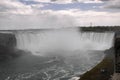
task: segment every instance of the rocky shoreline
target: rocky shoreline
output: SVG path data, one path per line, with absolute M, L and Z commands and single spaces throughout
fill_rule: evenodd
M 108 50 L 107 50 L 104 52 L 106 55 L 104 59 L 97 65 L 92 69 L 79 77 L 82 77 L 78 80 L 108 80 L 112 77 L 110 76 L 113 75 L 114 71 L 114 55 L 113 57 L 114 49 L 112 48 Z

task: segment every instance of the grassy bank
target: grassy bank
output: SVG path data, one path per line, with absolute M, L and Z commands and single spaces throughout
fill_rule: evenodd
M 112 76 L 114 69 L 114 63 L 112 58 L 106 57 L 100 62 L 100 63 L 91 70 L 87 72 L 81 76 L 80 80 L 109 80 L 111 74 Z

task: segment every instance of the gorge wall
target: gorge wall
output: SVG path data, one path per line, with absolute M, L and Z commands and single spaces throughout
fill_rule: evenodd
M 0 33 L 0 60 L 1 60 L 13 57 L 14 55 L 15 57 L 15 49 L 14 51 L 16 44 L 16 39 L 14 34 L 8 33 Z

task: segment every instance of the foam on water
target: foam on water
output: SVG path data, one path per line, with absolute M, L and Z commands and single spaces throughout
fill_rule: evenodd
M 77 28 L 71 28 L 73 29 L 69 28 L 71 29 L 59 29 L 47 30 L 33 31 L 18 31 L 16 35 L 17 41 L 17 48 L 28 51 L 32 52 L 34 54 L 41 55 L 45 55 L 49 53 L 49 54 L 54 52 L 55 51 L 59 52 L 60 51 L 66 51 L 83 50 L 102 50 L 109 49 L 112 45 L 112 44 L 114 33 L 106 33 L 108 32 L 104 33 L 86 32 L 79 32 L 81 31 Z M 61 52 L 60 54 L 62 54 Z
M 18 75 L 21 76 L 23 75 L 30 80 L 35 78 L 36 76 L 39 77 L 38 75 L 42 75 L 41 79 L 42 78 L 44 80 L 58 80 L 64 78 L 67 80 L 77 80 L 78 78 L 74 76 L 82 74 L 87 71 L 89 70 L 101 61 L 104 57 L 104 53 L 103 51 L 112 47 L 113 40 L 114 36 L 114 33 L 108 32 L 101 33 L 99 32 L 82 32 L 77 28 L 66 28 L 64 29 L 52 29 L 48 30 L 32 31 L 17 31 L 15 35 L 16 35 L 17 43 L 17 48 L 23 50 L 31 52 L 34 55 L 39 55 L 42 57 L 53 57 L 53 58 L 45 62 L 40 65 L 36 65 L 38 66 L 38 68 L 42 65 L 46 65 L 47 67 L 47 68 L 40 70 L 39 69 L 33 73 L 27 73 Z M 16 78 L 19 80 L 19 79 L 24 80 L 25 77 L 20 77 L 22 78 Z

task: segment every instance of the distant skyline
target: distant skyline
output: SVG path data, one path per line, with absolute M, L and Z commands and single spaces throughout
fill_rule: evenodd
M 93 26 L 109 26 L 120 25 L 120 0 L 1 0 L 0 3 L 0 29 L 20 29 L 39 28 L 49 28 L 53 27 L 57 28 L 62 27 L 67 27 L 84 26 L 88 26 L 92 23 Z

